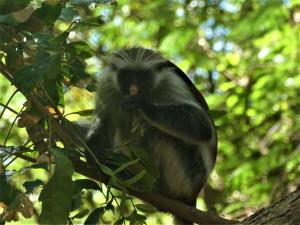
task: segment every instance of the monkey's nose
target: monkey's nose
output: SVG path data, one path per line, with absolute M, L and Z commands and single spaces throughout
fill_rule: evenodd
M 131 84 L 129 90 L 129 92 L 131 96 L 135 96 L 138 92 L 138 86 L 135 84 Z

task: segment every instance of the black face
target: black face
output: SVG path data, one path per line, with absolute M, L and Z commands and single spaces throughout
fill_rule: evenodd
M 135 94 L 141 95 L 145 95 L 150 94 L 153 88 L 154 88 L 155 80 L 155 74 L 153 70 L 151 69 L 141 67 L 131 66 L 130 67 L 126 67 L 121 69 L 118 71 L 117 80 L 121 90 L 123 94 L 128 95 L 134 95 L 131 93 L 131 89 L 134 84 L 137 89 L 137 93 Z

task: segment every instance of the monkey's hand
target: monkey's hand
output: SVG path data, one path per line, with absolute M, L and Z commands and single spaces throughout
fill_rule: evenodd
M 131 110 L 136 111 L 134 110 L 139 110 L 142 106 L 144 99 L 139 95 L 135 95 L 137 96 L 130 96 L 129 98 L 122 102 L 122 106 L 124 109 Z
M 130 97 L 122 103 L 122 107 L 125 109 L 135 111 L 143 111 L 150 107 L 151 105 L 145 97 L 141 95 L 135 95 Z

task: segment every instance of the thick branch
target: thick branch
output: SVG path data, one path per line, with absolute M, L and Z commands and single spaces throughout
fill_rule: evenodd
M 133 190 L 129 190 L 129 194 L 153 205 L 162 211 L 168 212 L 172 214 L 191 221 L 198 224 L 223 224 L 221 225 L 230 224 L 237 224 L 240 222 L 225 219 L 220 217 L 213 213 L 207 212 L 202 211 L 178 201 L 167 198 L 156 193 L 151 192 L 147 193 L 141 193 Z M 94 169 L 88 167 L 86 163 L 78 160 L 73 160 L 73 165 L 76 172 L 88 177 L 99 181 L 105 183 L 108 181 L 108 178 L 102 174 L 100 174 Z
M 298 189 L 284 198 L 270 206 L 269 206 L 258 211 L 254 214 L 243 221 L 242 223 L 246 225 L 259 225 L 263 224 L 274 225 L 300 225 L 300 189 Z

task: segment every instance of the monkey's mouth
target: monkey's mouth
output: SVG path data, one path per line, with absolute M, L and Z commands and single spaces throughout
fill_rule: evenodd
M 129 90 L 129 92 L 130 96 L 134 96 L 137 95 L 138 91 L 138 86 L 135 84 L 131 84 Z

